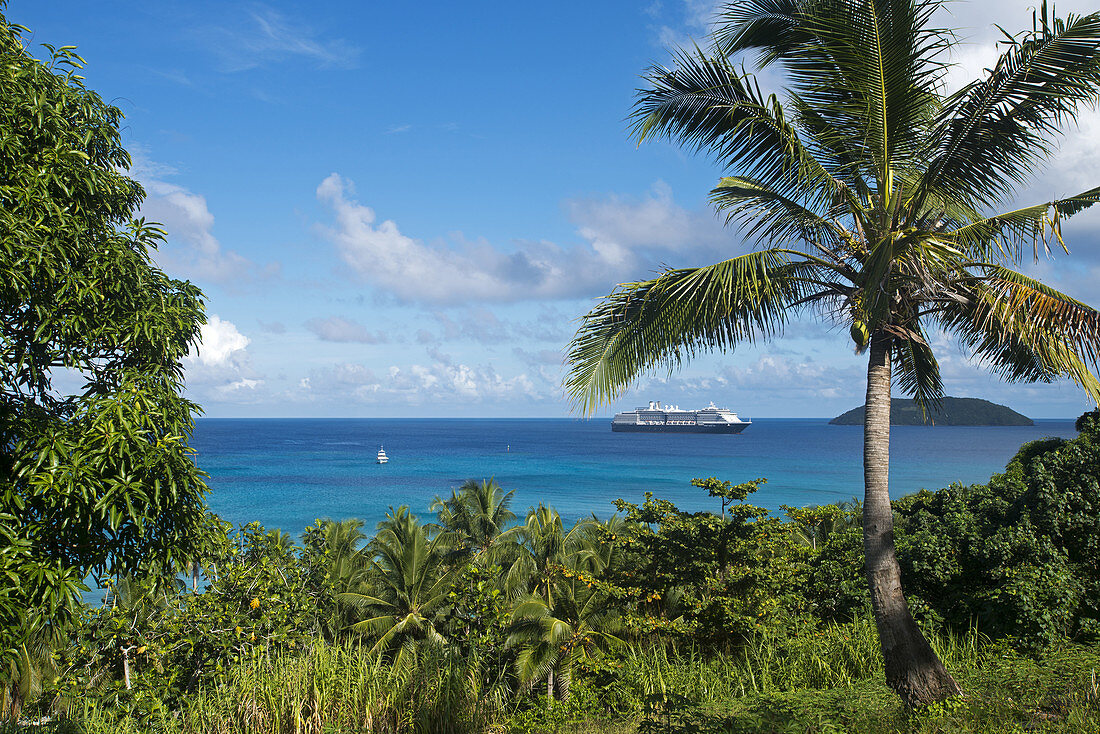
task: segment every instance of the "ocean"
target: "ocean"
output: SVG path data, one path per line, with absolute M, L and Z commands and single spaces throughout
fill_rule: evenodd
M 782 504 L 800 506 L 829 503 L 862 496 L 862 426 L 829 426 L 826 419 L 758 419 L 740 435 L 651 434 L 611 433 L 609 420 L 532 419 L 199 419 L 192 439 L 198 465 L 209 474 L 209 507 L 234 524 L 256 521 L 297 535 L 317 518 L 361 518 L 371 530 L 390 508 L 406 504 L 425 521 L 432 499 L 471 479 L 494 479 L 506 489 L 515 489 L 513 509 L 520 516 L 539 502 L 555 507 L 567 522 L 590 515 L 610 516 L 617 498 L 641 503 L 646 491 L 688 510 L 719 510 L 718 501 L 690 484 L 692 478 L 713 476 L 736 483 L 762 477 L 769 481 L 748 501 L 778 512 Z M 951 484 L 984 482 L 1006 465 L 1022 443 L 1047 436 L 1074 437 L 1073 420 L 1042 420 L 1032 427 L 893 427 L 891 445 L 891 495 L 895 498 L 922 488 L 935 489 Z M 374 461 L 382 445 L 391 459 L 383 466 Z

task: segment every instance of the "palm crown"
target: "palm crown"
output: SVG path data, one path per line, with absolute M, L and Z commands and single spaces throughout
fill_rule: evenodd
M 673 368 L 699 350 L 720 350 L 778 335 L 793 311 L 813 309 L 849 327 L 858 350 L 878 338 L 889 351 L 897 384 L 925 406 L 944 395 L 938 367 L 927 338 L 930 327 L 950 331 L 995 372 L 1009 381 L 1050 381 L 1067 375 L 1100 402 L 1100 383 L 1092 373 L 1100 342 L 1100 318 L 1095 310 L 1012 269 L 1029 253 L 1061 245 L 1061 221 L 1100 200 L 1100 188 L 997 214 L 988 212 L 1009 202 L 1034 165 L 1050 153 L 1060 125 L 1095 100 L 1100 79 L 1100 14 L 1052 20 L 1043 7 L 1029 32 L 1004 39 L 1005 50 L 987 75 L 950 95 L 943 94 L 949 33 L 929 26 L 937 0 L 748 0 L 728 6 L 719 23 L 714 54 L 679 52 L 675 69 L 650 68 L 633 113 L 636 138 L 666 137 L 706 153 L 731 172 L 711 193 L 715 207 L 763 248 L 707 267 L 667 270 L 655 279 L 621 285 L 586 316 L 571 346 L 567 391 L 584 411 L 619 395 L 637 374 L 662 365 Z M 729 59 L 755 53 L 759 67 L 780 66 L 788 83 L 784 100 L 765 93 Z

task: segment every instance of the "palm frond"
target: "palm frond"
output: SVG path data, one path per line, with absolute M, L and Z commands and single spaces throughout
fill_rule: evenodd
M 359 608 L 366 608 L 374 606 L 383 607 L 388 607 L 393 605 L 391 603 L 377 597 L 371 595 L 354 592 L 345 592 L 337 595 L 337 600 L 345 604 Z
M 728 5 L 716 36 L 718 48 L 727 53 L 758 51 L 761 66 L 779 62 L 785 67 L 792 100 L 817 148 L 828 152 L 842 168 L 830 168 L 839 177 L 841 169 L 855 180 L 877 180 L 880 200 L 888 202 L 895 169 L 912 166 L 937 109 L 936 87 L 945 70 L 937 57 L 950 41 L 950 34 L 929 25 L 933 13 L 941 4 L 936 0 L 814 0 L 799 2 L 788 0 L 751 0 Z
M 772 249 L 747 254 L 706 267 L 667 271 L 656 279 L 623 285 L 599 303 L 584 319 L 570 346 L 568 360 L 573 366 L 566 382 L 566 391 L 581 410 L 590 414 L 601 402 L 616 398 L 637 375 L 662 363 L 672 369 L 699 351 L 728 350 L 741 343 L 769 339 L 782 329 L 794 304 L 811 293 L 807 280 L 821 267 L 807 260 L 793 262 L 785 252 Z
M 758 56 L 756 63 L 761 69 L 815 41 L 813 32 L 805 25 L 805 10 L 809 3 L 805 0 L 744 0 L 726 4 L 720 12 L 717 20 L 714 41 L 715 48 L 724 55 L 729 57 L 748 52 L 756 52 Z
M 1073 121 L 1082 106 L 1096 101 L 1100 86 L 1100 13 L 1054 20 L 1047 14 L 1045 2 L 1030 32 L 1019 38 L 1006 37 L 1007 47 L 988 74 L 955 93 L 942 108 L 930 141 L 934 147 L 928 153 L 929 164 L 912 203 L 919 207 L 926 196 L 935 193 L 960 200 L 973 207 L 990 207 L 1011 197 L 1017 185 L 1027 180 L 1036 163 L 1048 157 L 1064 123 Z
M 894 381 L 904 393 L 911 395 L 925 416 L 940 405 L 944 396 L 944 389 L 938 363 L 923 331 L 918 326 L 908 330 L 902 336 L 895 336 L 892 351 L 893 371 Z
M 711 201 L 717 211 L 726 215 L 726 225 L 730 224 L 736 220 L 744 223 L 740 233 L 746 240 L 755 239 L 758 244 L 775 243 L 794 240 L 812 242 L 833 243 L 846 240 L 846 234 L 833 221 L 774 190 L 762 182 L 743 176 L 722 177 L 719 185 L 709 193 Z M 842 214 L 847 211 L 843 209 L 836 214 Z
M 984 265 L 984 275 L 967 287 L 964 298 L 943 303 L 937 313 L 946 328 L 956 333 L 965 344 L 996 373 L 1008 382 L 1035 381 L 1050 382 L 1060 377 L 1068 377 L 1081 386 L 1094 401 L 1100 402 L 1100 383 L 1094 374 L 1100 352 L 1100 312 L 1040 282 L 1001 266 Z
M 1036 260 L 1039 254 L 1039 244 L 1049 255 L 1051 241 L 1055 242 L 1068 252 L 1061 236 L 1061 221 L 1070 217 L 1100 202 L 1100 186 L 1073 196 L 1018 209 L 971 222 L 952 231 L 944 232 L 943 237 L 950 240 L 973 257 L 982 260 L 1005 259 L 1015 263 L 1020 261 L 1024 245 L 1032 244 Z
M 639 142 L 654 138 L 675 139 L 687 147 L 709 154 L 726 169 L 757 181 L 814 210 L 829 209 L 844 201 L 858 210 L 858 202 L 845 182 L 833 176 L 803 143 L 774 95 L 766 96 L 753 81 L 724 58 L 709 58 L 696 49 L 696 53 L 678 52 L 675 69 L 652 67 L 646 77 L 650 88 L 640 90 L 631 116 L 634 121 L 634 135 Z
M 865 141 L 864 157 L 878 182 L 878 194 L 884 205 L 893 199 L 895 168 L 908 168 L 924 146 L 925 135 L 937 108 L 936 88 L 944 70 L 936 58 L 949 41 L 950 35 L 928 23 L 939 2 L 900 0 L 821 0 L 808 5 L 806 24 L 819 41 L 786 55 L 792 89 L 804 105 L 819 110 L 829 125 L 819 131 L 827 148 L 836 148 L 830 139 Z

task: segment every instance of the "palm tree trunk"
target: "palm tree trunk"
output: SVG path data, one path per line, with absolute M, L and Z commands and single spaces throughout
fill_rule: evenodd
M 962 690 L 946 670 L 915 622 L 910 612 L 902 589 L 900 568 L 896 556 L 893 533 L 893 516 L 888 490 L 891 388 L 890 336 L 878 333 L 871 340 L 867 383 L 864 446 L 865 496 L 863 512 L 863 527 L 866 574 L 874 615 L 884 659 L 887 684 L 910 706 L 927 704 L 960 694 Z

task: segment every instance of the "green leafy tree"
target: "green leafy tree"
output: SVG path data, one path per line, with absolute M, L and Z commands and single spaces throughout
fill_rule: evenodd
M 868 352 L 864 464 L 863 537 L 867 579 L 889 684 L 909 705 L 939 700 L 961 691 L 918 629 L 903 595 L 888 490 L 891 384 L 928 408 L 944 397 L 939 367 L 928 340 L 929 329 L 941 328 L 955 335 L 980 360 L 1008 381 L 1050 381 L 1067 376 L 1100 401 L 1100 383 L 1092 372 L 1100 349 L 1100 313 L 1014 269 L 1027 254 L 1061 241 L 1061 222 L 1100 200 L 1100 188 L 998 214 L 1036 164 L 1048 156 L 1063 124 L 1096 99 L 1100 83 L 1100 13 L 1053 20 L 1043 6 L 1031 30 L 1005 39 L 1001 56 L 982 78 L 945 97 L 945 53 L 953 44 L 953 35 L 930 24 L 940 0 L 746 0 L 728 5 L 717 22 L 713 52 L 680 52 L 674 69 L 651 68 L 633 110 L 637 140 L 666 137 L 710 156 L 730 172 L 711 193 L 716 208 L 762 248 L 706 267 L 667 270 L 656 279 L 623 284 L 586 315 L 571 345 L 567 390 L 585 412 L 617 396 L 641 373 L 662 366 L 673 368 L 700 351 L 720 351 L 778 336 L 793 313 L 809 311 L 848 328 L 857 350 Z M 733 60 L 747 57 L 786 76 L 785 96 L 767 95 Z
M 322 610 L 310 581 L 308 566 L 297 554 L 285 548 L 285 533 L 267 530 L 253 522 L 230 536 L 224 523 L 211 522 L 210 532 L 223 531 L 223 542 L 208 542 L 207 550 L 223 549 L 215 555 L 218 572 L 199 593 L 189 593 L 183 584 L 168 585 L 155 578 L 139 579 L 128 577 L 111 584 L 105 605 L 85 610 L 81 625 L 75 627 L 64 653 L 66 673 L 57 684 L 58 699 L 77 712 L 90 693 L 105 706 L 116 707 L 139 720 L 160 716 L 163 707 L 176 710 L 198 689 L 223 683 L 230 668 L 251 657 L 305 649 L 316 638 Z
M 1086 415 L 1078 423 L 1082 432 L 1074 440 L 1048 439 L 1025 444 L 1001 474 L 994 475 L 988 483 L 966 487 L 957 484 L 934 492 L 925 491 L 896 501 L 899 558 L 910 582 L 908 587 L 932 617 L 961 629 L 973 623 L 988 635 L 1012 637 L 1027 646 L 1041 646 L 1069 636 L 1100 637 L 1100 423 Z
M 204 513 L 204 475 L 195 467 L 187 441 L 197 406 L 182 398 L 182 361 L 204 320 L 201 293 L 194 285 L 169 278 L 152 264 L 151 253 L 164 236 L 159 229 L 133 217 L 145 195 L 140 185 L 122 173 L 131 164 L 120 138 L 121 112 L 85 87 L 79 73 L 83 62 L 70 47 L 45 47 L 45 62 L 31 57 L 21 28 L 0 17 L 0 567 L 0 656 L 10 655 L 43 626 L 64 624 L 77 608 L 82 580 L 89 575 L 120 577 L 133 570 L 165 577 L 192 559 Z M 83 384 L 70 395 L 54 382 L 60 369 Z
M 616 507 L 625 512 L 626 523 L 613 537 L 605 534 L 604 542 L 621 546 L 622 561 L 598 576 L 627 611 L 625 624 L 642 639 L 657 631 L 714 649 L 739 645 L 770 626 L 788 626 L 801 613 L 803 604 L 798 593 L 803 584 L 806 550 L 794 541 L 788 528 L 764 509 L 742 502 L 761 480 L 730 487 L 730 483 L 711 479 L 692 483 L 740 497 L 721 516 L 708 512 L 691 513 L 678 509 L 672 502 L 649 497 L 640 505 L 619 500 Z

